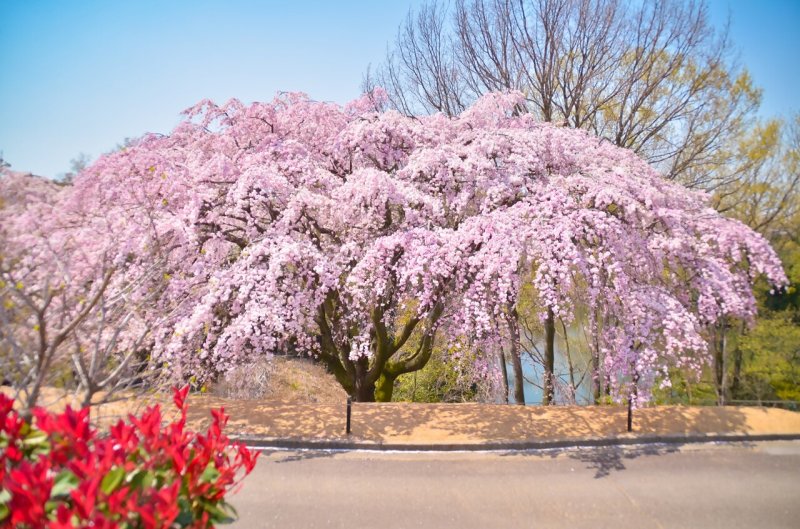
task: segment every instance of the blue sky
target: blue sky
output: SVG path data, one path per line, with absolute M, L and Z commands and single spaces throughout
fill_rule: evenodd
M 52 177 L 69 170 L 70 160 L 82 152 L 95 157 L 125 139 L 147 132 L 167 132 L 178 122 L 180 111 L 205 97 L 222 101 L 234 96 L 245 101 L 270 99 L 278 90 L 301 90 L 318 99 L 343 103 L 358 95 L 361 78 L 368 63 L 378 64 L 410 6 L 420 1 L 398 0 L 318 1 L 149 1 L 84 1 L 0 0 L 0 150 L 14 169 Z M 800 81 L 800 0 L 711 0 L 709 4 L 714 21 L 722 25 L 730 12 L 732 39 L 756 83 L 764 89 L 763 116 L 786 115 L 800 110 L 797 97 Z

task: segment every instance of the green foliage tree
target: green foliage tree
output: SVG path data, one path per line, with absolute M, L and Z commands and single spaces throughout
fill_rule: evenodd
M 778 252 L 791 283 L 780 291 L 773 291 L 761 284 L 757 291 L 759 317 L 754 327 L 748 330 L 742 322 L 730 319 L 718 327 L 710 338 L 715 361 L 713 372 L 698 385 L 685 379 L 661 398 L 669 401 L 702 402 L 715 397 L 721 404 L 729 400 L 748 401 L 800 400 L 800 264 L 800 113 L 789 120 L 774 119 L 756 123 L 748 132 L 726 149 L 727 162 L 718 166 L 716 171 L 727 174 L 726 184 L 717 188 L 713 197 L 714 206 L 720 211 L 743 222 L 764 235 Z
M 478 358 L 474 352 L 468 352 L 454 359 L 452 352 L 437 348 L 433 353 L 425 369 L 412 373 L 402 375 L 395 380 L 393 401 L 422 402 L 464 402 L 478 400 L 485 400 L 491 396 L 491 385 L 475 371 L 475 362 Z

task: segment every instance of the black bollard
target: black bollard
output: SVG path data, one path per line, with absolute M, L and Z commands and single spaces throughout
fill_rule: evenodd
M 346 419 L 346 433 L 348 436 L 351 432 L 351 414 L 352 402 L 351 397 L 347 397 Z

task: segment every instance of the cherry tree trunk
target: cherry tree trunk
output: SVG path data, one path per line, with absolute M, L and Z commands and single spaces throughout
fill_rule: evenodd
M 370 383 L 363 380 L 357 380 L 356 383 L 354 393 L 352 397 L 355 402 L 376 402 L 375 387 L 375 383 Z M 392 398 L 390 393 L 388 401 Z
M 507 319 L 508 323 L 510 339 L 510 353 L 512 365 L 514 373 L 514 401 L 516 404 L 525 405 L 524 390 L 524 377 L 520 354 L 520 337 L 518 321 L 518 315 L 516 310 L 512 309 Z
M 500 348 L 499 350 L 498 357 L 502 379 L 503 400 L 507 405 L 509 402 L 509 389 L 508 372 L 506 362 L 504 349 Z
M 724 321 L 715 327 L 714 340 L 714 361 L 715 387 L 717 395 L 717 404 L 721 406 L 725 405 L 727 398 L 728 383 L 727 368 L 727 326 Z
M 518 347 L 512 347 L 510 354 L 514 375 L 514 400 L 515 404 L 523 405 L 525 404 L 524 395 L 524 383 L 523 372 L 519 349 Z
M 554 349 L 555 341 L 555 328 L 554 315 L 551 309 L 548 309 L 547 316 L 544 323 L 545 331 L 545 354 L 544 379 L 543 404 L 548 405 L 554 403 L 554 365 L 555 353 Z
M 740 388 L 741 380 L 741 374 L 743 363 L 743 352 L 741 348 L 741 339 L 737 341 L 736 346 L 733 351 L 733 372 L 730 389 L 731 398 L 735 398 Z M 740 330 L 740 337 L 744 336 L 746 330 L 746 326 L 744 322 L 742 322 Z
M 602 396 L 602 377 L 600 371 L 600 360 L 599 351 L 595 350 L 592 355 L 593 392 L 593 396 L 594 404 L 596 405 L 600 404 Z
M 384 373 L 378 380 L 375 386 L 374 395 L 374 401 L 381 402 L 390 402 L 392 399 L 395 378 Z
M 375 381 L 369 377 L 369 359 L 362 357 L 357 360 L 354 364 L 354 382 L 351 396 L 354 401 L 359 402 L 375 402 Z

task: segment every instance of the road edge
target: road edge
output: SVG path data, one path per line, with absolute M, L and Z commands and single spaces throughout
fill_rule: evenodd
M 289 450 L 393 451 L 414 451 L 439 452 L 462 451 L 512 451 L 590 447 L 606 447 L 649 444 L 680 444 L 722 442 L 746 442 L 800 440 L 800 433 L 780 434 L 728 434 L 676 434 L 654 435 L 629 435 L 614 437 L 600 437 L 513 441 L 492 441 L 481 443 L 400 443 L 343 439 L 301 439 L 273 438 L 243 435 L 239 436 L 229 436 L 231 440 L 242 443 L 251 448 L 262 450 L 278 449 Z

